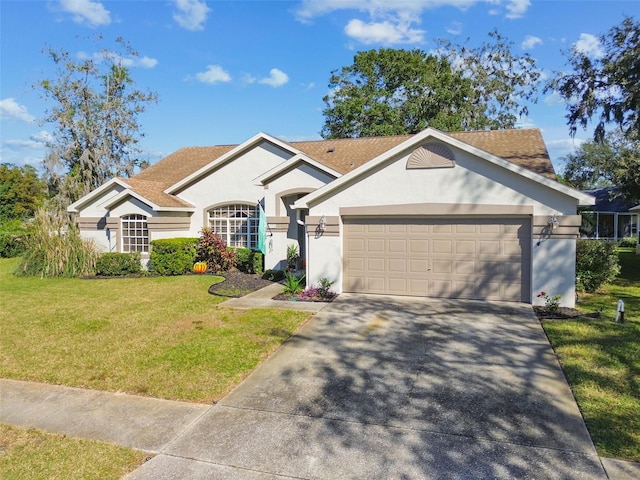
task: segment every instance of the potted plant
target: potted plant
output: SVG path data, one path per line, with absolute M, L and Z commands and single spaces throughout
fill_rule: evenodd
M 298 246 L 295 244 L 290 244 L 287 248 L 287 263 L 289 271 L 293 272 L 296 268 L 298 259 L 300 258 L 299 253 Z

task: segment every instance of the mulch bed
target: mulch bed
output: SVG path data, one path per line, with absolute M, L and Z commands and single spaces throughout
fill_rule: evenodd
M 534 306 L 534 310 L 539 320 L 563 320 L 581 318 L 599 318 L 600 316 L 599 312 L 589 313 L 585 313 L 573 308 L 561 307 L 559 308 L 558 312 L 554 312 L 548 311 L 546 307 Z
M 322 302 L 327 303 L 332 302 L 337 295 L 330 298 L 320 298 L 312 300 L 301 300 L 296 297 L 289 294 L 282 293 L 272 297 L 273 300 L 284 301 L 289 301 L 312 302 Z
M 263 279 L 259 274 L 249 274 L 238 271 L 223 272 L 219 275 L 224 277 L 223 281 L 210 286 L 208 290 L 209 294 L 217 295 L 219 290 L 227 291 L 234 290 L 255 291 L 273 284 L 275 282 Z M 225 297 L 230 295 L 221 295 Z

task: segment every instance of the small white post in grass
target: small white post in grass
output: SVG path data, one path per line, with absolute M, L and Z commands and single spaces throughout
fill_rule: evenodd
M 617 309 L 615 320 L 615 321 L 620 323 L 624 323 L 624 303 L 622 299 L 619 299 Z

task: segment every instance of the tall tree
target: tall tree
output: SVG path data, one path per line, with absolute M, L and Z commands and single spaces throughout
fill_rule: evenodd
M 637 138 L 640 134 L 640 23 L 631 17 L 625 17 L 620 25 L 614 26 L 606 34 L 599 36 L 603 52 L 602 56 L 590 54 L 575 47 L 567 54 L 569 65 L 574 69 L 572 73 L 560 72 L 548 83 L 547 88 L 555 91 L 566 101 L 568 112 L 567 117 L 570 133 L 574 136 L 579 126 L 585 129 L 594 118 L 596 123 L 594 134 L 595 140 L 602 141 L 605 137 L 607 124 L 614 124 L 624 132 Z
M 336 138 L 393 135 L 417 132 L 429 126 L 447 130 L 452 129 L 457 130 L 464 119 L 466 101 L 474 93 L 470 82 L 454 72 L 447 61 L 417 50 L 380 49 L 357 53 L 354 58 L 354 64 L 333 72 L 329 84 L 331 93 L 323 98 L 326 105 L 324 112 L 325 122 L 321 135 L 326 138 Z
M 46 100 L 54 102 L 42 122 L 55 125 L 54 139 L 47 144 L 49 151 L 44 161 L 45 173 L 49 187 L 64 207 L 116 175 L 130 176 L 139 164 L 137 143 L 143 135 L 137 119 L 150 103 L 157 101 L 157 94 L 137 89 L 124 62 L 125 58 L 136 57 L 137 53 L 122 38 L 116 40 L 118 51 L 103 49 L 94 57 L 76 60 L 66 51 L 49 48 L 45 51 L 56 67 L 54 78 L 41 80 L 35 85 L 42 93 Z
M 617 186 L 621 195 L 632 200 L 640 200 L 640 142 L 637 138 L 632 138 L 628 132 L 625 136 L 621 131 L 608 132 L 602 141 L 591 140 L 583 143 L 574 153 L 564 157 L 565 167 L 562 175 L 565 181 L 572 186 L 579 189 L 595 188 L 605 186 Z
M 440 53 L 428 54 L 418 49 L 410 50 L 382 49 L 356 53 L 352 65 L 333 71 L 329 82 L 330 92 L 325 98 L 323 138 L 335 138 L 373 136 L 415 133 L 429 126 L 447 131 L 512 128 L 520 114 L 526 113 L 525 101 L 534 101 L 539 74 L 533 59 L 526 55 L 519 58 L 511 53 L 511 44 L 495 31 L 489 34 L 491 40 L 475 50 L 440 40 Z
M 487 122 L 474 123 L 471 117 L 463 129 L 496 129 L 513 128 L 520 117 L 528 114 L 527 102 L 536 103 L 539 83 L 541 74 L 536 65 L 535 59 L 528 54 L 516 55 L 512 52 L 514 44 L 495 29 L 488 34 L 489 39 L 474 49 L 466 44 L 454 44 L 446 40 L 438 40 L 439 50 L 443 56 L 449 60 L 464 77 L 472 81 L 476 99 L 470 107 L 474 107 L 479 111 L 474 117 L 480 119 L 486 118 Z
M 23 220 L 33 216 L 37 208 L 42 205 L 46 197 L 46 186 L 43 180 L 39 176 L 37 171 L 34 167 L 27 165 L 20 167 L 16 165 L 3 162 L 0 166 L 0 223 L 10 220 Z

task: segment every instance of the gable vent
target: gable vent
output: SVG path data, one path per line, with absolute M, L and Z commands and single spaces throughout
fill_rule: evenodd
M 420 169 L 443 168 L 451 168 L 455 167 L 455 158 L 453 152 L 447 146 L 437 143 L 430 143 L 417 148 L 409 157 L 406 167 L 408 169 Z

